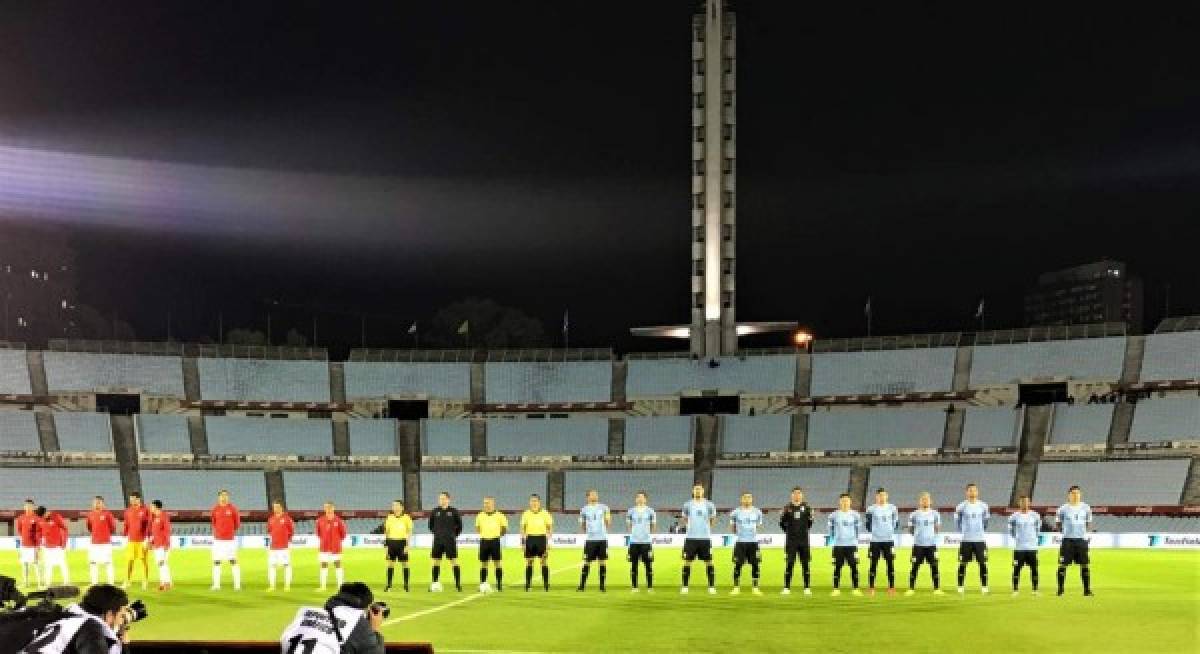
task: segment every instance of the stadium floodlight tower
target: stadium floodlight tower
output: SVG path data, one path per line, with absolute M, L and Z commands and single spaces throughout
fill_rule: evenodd
M 630 330 L 637 336 L 684 338 L 690 339 L 692 354 L 701 357 L 714 357 L 737 353 L 739 335 L 796 330 L 797 323 L 791 321 L 736 323 L 736 80 L 735 67 L 736 22 L 731 0 L 697 0 L 692 20 L 692 213 L 690 240 L 692 244 L 691 290 L 689 301 L 692 312 L 691 325 L 641 327 Z

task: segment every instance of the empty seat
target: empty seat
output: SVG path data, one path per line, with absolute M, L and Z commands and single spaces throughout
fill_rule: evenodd
M 403 473 L 399 470 L 392 472 L 368 471 L 284 471 L 284 484 L 289 510 L 313 510 L 322 508 L 324 501 L 333 501 L 338 508 L 347 510 L 358 509 L 389 510 L 394 499 L 405 499 Z
M 346 362 L 344 366 L 347 398 L 373 398 L 391 396 L 410 396 L 423 395 L 432 398 L 465 400 L 470 398 L 470 363 L 423 363 Z
M 890 501 L 898 506 L 915 507 L 920 493 L 930 491 L 934 507 L 954 507 L 965 498 L 965 486 L 972 482 L 979 487 L 980 499 L 992 506 L 999 507 L 1008 506 L 1011 498 L 1017 466 L 1013 464 L 936 464 L 932 465 L 873 465 L 869 471 L 867 501 L 874 502 L 874 491 L 881 486 L 889 491 Z M 954 529 L 951 522 L 947 527 Z
M 798 485 L 804 489 L 807 501 L 815 507 L 833 507 L 837 505 L 839 495 L 848 490 L 850 466 L 816 466 L 810 467 L 720 467 L 713 470 L 713 488 L 710 495 L 717 506 L 725 510 L 739 505 L 742 491 L 752 492 L 756 506 L 775 508 L 781 507 L 789 501 L 792 488 Z
M 90 508 L 94 495 L 100 495 L 108 499 L 111 506 L 121 506 L 122 488 L 117 468 L 60 468 L 38 467 L 34 468 L 0 468 L 0 506 L 18 508 L 25 498 L 32 498 L 39 505 L 43 505 L 52 510 L 85 510 Z
M 1017 417 L 1019 413 L 1008 407 L 998 407 L 996 408 L 967 408 L 964 418 L 964 429 L 961 443 L 962 447 L 1008 447 L 1015 446 L 1019 437 L 1019 433 Z
M 1144 357 L 1140 375 L 1141 381 L 1179 380 L 1200 379 L 1200 331 L 1150 334 L 1146 338 Z
M 60 451 L 73 452 L 109 452 L 113 451 L 110 419 L 108 414 L 76 412 L 53 412 L 53 416 L 59 444 Z
M 207 510 L 216 503 L 217 493 L 223 489 L 229 491 L 232 503 L 245 510 L 268 510 L 265 475 L 261 470 L 224 470 L 212 469 L 198 470 L 192 469 L 180 470 L 144 469 L 140 472 L 144 497 L 147 503 L 155 499 L 163 500 L 165 509 L 176 510 Z
M 611 400 L 612 366 L 611 361 L 580 361 L 576 362 L 506 362 L 488 363 L 485 367 L 485 385 L 486 401 L 492 403 L 606 402 Z
M 332 456 L 332 426 L 329 420 L 286 418 L 250 418 L 211 416 L 205 418 L 209 449 L 211 454 L 286 454 L 324 456 Z
M 422 420 L 422 453 L 427 456 L 471 456 L 471 438 L 470 421 L 464 420 Z
M 660 417 L 631 417 L 625 419 L 625 440 L 624 453 L 628 455 L 688 453 L 692 451 L 692 418 L 685 416 L 664 416 Z
M 886 394 L 937 391 L 950 391 L 954 370 L 956 349 L 948 347 L 856 352 L 825 352 L 812 354 L 812 375 L 811 396 L 831 395 Z
M 633 470 L 569 470 L 565 472 L 564 493 L 564 506 L 573 509 L 581 507 L 586 501 L 586 492 L 590 489 L 596 489 L 602 502 L 614 510 L 623 510 L 633 505 L 635 492 L 643 489 L 648 495 L 648 504 L 656 508 L 680 506 L 690 498 L 694 477 L 692 470 L 667 469 L 657 470 Z
M 1079 485 L 1083 492 L 1084 501 L 1093 504 L 1133 505 L 1144 504 L 1174 505 L 1180 503 L 1181 495 L 1191 462 L 1190 458 L 1094 462 L 1042 462 L 1038 467 L 1033 500 L 1035 504 L 1056 506 L 1062 503 L 1070 486 Z
M 330 390 L 328 363 L 321 361 L 286 361 L 272 360 L 199 358 L 198 363 L 201 397 L 206 400 L 234 400 L 300 402 L 329 402 Z
M 360 420 L 356 419 L 348 422 L 350 453 L 355 456 L 394 456 L 398 454 L 396 438 L 396 423 L 392 420 Z
M 1050 444 L 1090 444 L 1107 442 L 1112 421 L 1114 405 L 1109 404 L 1055 404 L 1053 424 L 1050 436 Z
M 50 391 L 88 391 L 107 388 L 126 388 L 139 389 L 144 392 L 179 397 L 184 397 L 184 390 L 181 358 L 177 356 L 161 356 L 47 351 L 43 355 L 47 384 Z
M 708 360 L 676 359 L 635 359 L 628 361 L 627 394 L 630 398 L 677 395 L 686 390 L 704 390 L 717 389 L 728 392 L 754 394 L 793 394 L 795 385 L 796 357 L 791 355 L 731 357 L 717 357 L 717 366 L 713 367 Z
M 452 504 L 461 510 L 476 510 L 482 507 L 482 498 L 489 495 L 495 498 L 498 508 L 509 511 L 526 508 L 530 494 L 535 493 L 547 498 L 547 481 L 546 472 L 524 471 L 468 472 L 421 471 L 421 505 L 426 508 L 436 506 L 439 492 L 444 491 L 451 493 Z M 465 533 L 473 533 L 473 525 L 469 523 L 464 526 Z
M 34 412 L 22 410 L 5 410 L 0 412 L 0 451 L 11 451 L 36 452 L 41 450 L 41 446 Z
M 31 381 L 27 363 L 27 353 L 23 350 L 0 349 L 0 394 L 22 394 L 27 395 L 32 393 Z
M 768 415 L 758 416 L 730 415 L 722 418 L 722 452 L 739 453 L 766 452 L 785 452 L 789 450 L 791 427 L 791 415 Z
M 608 423 L 607 419 L 585 418 L 571 419 L 500 419 L 487 421 L 487 454 L 493 456 L 562 455 L 604 455 L 608 453 Z
M 910 408 L 866 408 L 853 410 L 819 411 L 810 414 L 807 450 L 864 450 L 910 448 L 940 448 L 944 440 L 946 413 L 940 409 Z
M 137 417 L 137 433 L 140 451 L 148 453 L 191 453 L 192 451 L 186 415 L 142 414 Z
M 1134 408 L 1134 417 L 1130 432 L 1130 440 L 1138 442 L 1181 440 L 1200 440 L 1200 397 L 1189 395 L 1188 396 L 1155 398 L 1138 402 Z
M 1117 381 L 1120 377 L 1124 361 L 1125 337 L 1107 337 L 1102 338 L 974 346 L 970 382 L 973 387 L 1000 384 L 1009 384 L 1037 378 L 1062 378 Z

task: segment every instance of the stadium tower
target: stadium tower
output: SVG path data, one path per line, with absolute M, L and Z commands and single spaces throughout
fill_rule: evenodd
M 737 353 L 739 335 L 795 330 L 796 322 L 736 323 L 736 22 L 731 0 L 698 0 L 692 18 L 691 46 L 692 50 L 692 178 L 690 238 L 692 249 L 690 303 L 692 316 L 690 325 L 633 328 L 632 332 L 639 336 L 689 338 L 693 355 L 712 358 Z

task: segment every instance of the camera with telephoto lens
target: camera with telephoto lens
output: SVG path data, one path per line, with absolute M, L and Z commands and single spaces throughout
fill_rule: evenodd
M 126 625 L 130 624 L 146 619 L 149 615 L 143 600 L 137 599 L 123 609 Z
M 385 619 L 390 618 L 390 607 L 384 602 L 374 602 L 370 607 L 371 612 L 381 615 Z

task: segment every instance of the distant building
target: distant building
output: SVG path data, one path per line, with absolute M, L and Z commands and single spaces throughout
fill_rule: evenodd
M 1142 329 L 1144 303 L 1142 279 L 1128 273 L 1125 263 L 1111 260 L 1104 260 L 1039 275 L 1037 287 L 1026 294 L 1024 305 L 1026 325 L 1030 326 L 1063 325 L 1106 322 L 1125 322 L 1132 333 L 1140 333 Z

